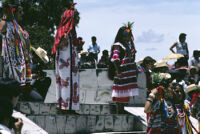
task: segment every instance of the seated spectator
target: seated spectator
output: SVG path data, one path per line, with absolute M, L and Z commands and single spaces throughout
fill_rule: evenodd
M 108 68 L 109 63 L 110 59 L 109 60 L 108 50 L 104 50 L 102 53 L 102 55 L 101 59 L 100 59 L 98 64 L 97 67 L 100 68 Z
M 51 80 L 50 77 L 45 76 L 47 75 L 46 72 L 43 71 L 43 67 L 46 65 L 44 64 L 49 62 L 48 56 L 44 54 L 45 53 L 43 49 L 40 48 L 36 49 L 32 47 L 32 49 L 34 52 L 32 54 L 32 58 L 31 69 L 32 75 L 31 90 L 30 94 L 23 96 L 24 97 L 23 100 L 30 101 L 44 101 L 45 98 L 49 88 L 51 84 Z M 43 53 L 43 56 L 42 54 Z
M 80 53 L 79 67 L 80 69 L 84 69 L 89 68 L 88 64 L 87 63 L 88 59 L 87 54 L 88 53 L 83 51 L 81 52 Z
M 79 53 L 83 50 L 83 46 L 85 42 L 82 38 L 83 37 L 78 37 L 78 43 L 77 52 Z
M 95 54 L 93 53 L 89 53 L 87 60 L 87 65 L 88 63 L 89 68 L 95 68 L 96 63 L 95 58 Z

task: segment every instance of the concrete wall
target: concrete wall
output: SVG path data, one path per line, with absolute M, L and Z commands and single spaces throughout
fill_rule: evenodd
M 26 102 L 21 102 L 17 105 L 21 112 L 25 113 L 29 119 L 30 119 L 45 130 L 50 134 L 62 134 L 67 133 L 65 134 L 72 133 L 84 129 L 88 130 L 91 132 L 126 132 L 135 130 L 139 130 L 136 128 L 139 128 L 138 123 L 134 122 L 136 118 L 132 115 L 124 114 L 125 115 L 120 115 L 114 114 L 113 110 L 112 105 L 104 104 L 101 105 L 97 104 L 82 104 L 81 107 L 80 111 L 78 111 L 78 115 L 67 115 L 57 114 L 56 111 L 55 104 L 50 104 Z
M 107 69 L 81 69 L 83 70 L 79 70 L 79 79 L 80 99 L 80 103 L 85 104 L 107 104 L 112 101 L 111 95 L 112 93 L 112 89 L 113 81 L 109 80 L 107 76 Z M 134 97 L 134 99 L 132 99 L 130 103 L 133 104 L 139 104 L 144 105 L 145 101 L 146 92 L 145 89 L 146 88 L 145 85 L 146 84 L 145 77 L 143 73 L 140 73 L 138 78 L 139 88 L 139 96 Z M 53 70 L 47 70 L 47 75 L 52 78 L 52 83 L 48 92 L 45 101 L 45 103 L 56 103 L 55 95 L 56 91 L 55 80 L 55 75 Z

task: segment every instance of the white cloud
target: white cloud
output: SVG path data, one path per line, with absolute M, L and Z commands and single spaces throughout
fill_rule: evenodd
M 97 41 L 101 47 L 101 50 L 105 49 L 109 50 L 113 42 L 117 32 L 118 28 L 124 23 L 130 21 L 134 21 L 133 32 L 135 38 L 135 42 L 137 51 L 136 59 L 139 59 L 145 56 L 151 56 L 156 59 L 160 59 L 169 54 L 170 53 L 169 48 L 174 42 L 178 40 L 179 34 L 183 32 L 187 34 L 187 40 L 189 47 L 191 56 L 193 49 L 199 48 L 199 41 L 200 29 L 199 31 L 200 23 L 200 1 L 194 0 L 183 0 L 179 1 L 171 0 L 162 0 L 164 1 L 156 0 L 115 0 L 74 0 L 78 3 L 77 8 L 80 12 L 81 19 L 77 32 L 78 36 L 82 36 L 85 41 L 84 49 L 86 50 L 91 41 L 90 37 L 94 35 L 97 37 Z M 152 52 L 149 48 L 155 48 Z
M 136 42 L 149 43 L 156 43 L 154 42 L 158 43 L 163 41 L 164 39 L 164 34 L 159 34 L 155 33 L 151 28 L 150 30 L 142 32 L 142 33 L 136 40 Z

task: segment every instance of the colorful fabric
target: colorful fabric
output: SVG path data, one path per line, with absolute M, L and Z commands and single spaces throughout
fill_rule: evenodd
M 182 134 L 193 134 L 191 123 L 189 120 L 189 110 L 186 109 L 186 105 L 184 105 L 176 104 L 175 107 L 176 107 L 177 117 L 178 122 L 180 127 L 182 131 Z
M 64 47 L 57 49 L 56 54 L 56 93 L 57 107 L 58 107 L 64 110 L 79 110 L 79 98 L 78 79 L 78 60 L 77 47 L 72 44 L 71 35 L 72 34 L 68 34 L 68 42 Z M 70 52 L 70 46 L 72 50 Z
M 74 26 L 73 22 L 74 12 L 74 4 L 73 4 L 70 9 L 67 10 L 63 13 L 59 27 L 57 30 L 55 37 L 54 43 L 53 47 L 52 54 L 55 54 L 56 52 L 57 47 L 58 47 L 63 36 L 67 36 L 71 30 L 72 30 Z
M 133 55 L 131 56 L 130 57 L 130 52 L 121 44 L 119 43 L 115 43 L 113 46 L 113 54 L 111 58 L 112 63 L 113 62 L 117 60 L 121 61 L 120 62 L 121 77 L 117 76 L 117 73 L 115 73 L 114 80 L 114 82 L 112 96 L 113 101 L 122 102 L 129 102 L 130 97 L 139 95 L 136 76 L 136 65 L 133 56 L 136 53 L 131 53 Z M 131 51 L 135 48 L 132 46 L 130 46 L 130 48 L 131 52 L 135 52 L 136 51 Z
M 14 25 L 13 22 L 7 22 L 7 31 L 5 35 L 3 33 L 2 44 L 2 54 L 4 61 L 4 77 L 7 77 L 15 79 L 21 83 L 21 85 L 25 85 L 26 83 L 30 83 L 32 78 L 31 79 L 30 61 L 31 63 L 30 48 L 31 47 L 30 45 L 29 36 L 27 32 L 22 30 L 22 28 L 18 25 L 16 21 L 14 19 Z
M 148 120 L 147 134 L 182 134 L 180 129 L 179 128 L 178 123 L 176 119 L 176 115 L 175 108 L 173 106 L 171 101 L 169 100 L 156 100 L 158 101 L 154 101 L 152 105 L 152 111 Z M 150 98 L 147 98 L 147 100 L 151 100 L 151 96 Z

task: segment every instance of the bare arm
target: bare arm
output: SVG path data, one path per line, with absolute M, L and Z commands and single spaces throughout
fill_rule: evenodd
M 186 42 L 186 49 L 188 58 L 189 58 L 189 54 L 188 45 Z
M 177 42 L 176 42 L 170 47 L 170 51 L 173 53 L 174 53 L 176 52 L 172 49 L 177 45 Z
M 158 90 L 156 88 L 152 90 L 148 98 L 147 99 L 146 104 L 145 102 L 144 112 L 147 113 L 151 112 L 153 100 L 155 99 L 158 92 Z

